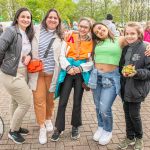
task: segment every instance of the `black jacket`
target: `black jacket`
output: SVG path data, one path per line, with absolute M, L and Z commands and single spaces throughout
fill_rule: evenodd
M 136 68 L 137 74 L 133 77 L 129 77 L 125 78 L 121 73 L 121 96 L 123 101 L 134 102 L 139 102 L 144 101 L 144 99 L 147 95 L 149 93 L 150 87 L 150 57 L 145 56 L 144 51 L 145 53 L 146 46 L 143 42 L 139 42 L 133 49 L 132 51 L 132 55 L 129 63 L 135 65 L 135 70 Z M 129 46 L 126 46 L 123 50 L 122 55 L 120 61 L 119 67 L 120 73 L 125 63 L 125 56 Z
M 9 75 L 16 76 L 19 63 L 21 54 L 22 46 L 22 38 L 21 34 L 19 30 L 16 26 L 12 26 L 8 28 L 7 28 L 4 32 L 0 37 L 0 65 L 1 71 Z M 30 54 L 31 56 L 31 53 Z

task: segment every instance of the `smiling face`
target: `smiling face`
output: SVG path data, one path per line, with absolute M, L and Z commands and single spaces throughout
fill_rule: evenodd
M 48 16 L 46 20 L 46 24 L 48 29 L 53 30 L 55 30 L 57 27 L 59 23 L 59 19 L 57 13 L 53 11 L 51 11 Z
M 95 25 L 95 27 L 93 28 L 93 32 L 97 37 L 101 39 L 105 39 L 108 38 L 108 32 L 109 32 L 107 28 L 106 26 L 105 28 L 105 26 L 101 24 L 99 24 Z
M 125 32 L 125 37 L 128 43 L 130 44 L 135 42 L 139 39 L 138 36 L 139 38 L 137 30 L 133 27 L 128 27 L 130 26 L 126 27 Z
M 17 22 L 18 25 L 21 29 L 25 31 L 28 26 L 30 26 L 31 22 L 31 14 L 27 11 L 22 11 L 18 17 Z
M 90 24 L 87 20 L 83 20 L 79 23 L 78 28 L 78 29 L 80 36 L 85 36 L 89 33 L 90 29 Z

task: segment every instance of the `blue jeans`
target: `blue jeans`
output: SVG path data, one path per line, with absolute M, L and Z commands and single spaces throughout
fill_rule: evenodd
M 108 73 L 103 73 L 97 70 L 97 79 L 96 88 L 94 89 L 92 89 L 93 94 L 94 102 L 96 106 L 96 110 L 98 122 L 98 126 L 103 128 L 105 131 L 112 132 L 113 124 L 112 106 L 115 99 L 118 93 L 120 85 L 120 75 L 118 71 L 118 69 L 117 69 L 113 71 Z M 92 78 L 91 81 L 92 83 Z

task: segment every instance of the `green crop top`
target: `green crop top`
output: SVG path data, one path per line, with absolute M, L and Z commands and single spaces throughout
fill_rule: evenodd
M 114 42 L 112 40 L 108 39 L 104 40 L 106 41 L 100 43 L 96 45 L 95 49 L 95 53 L 94 57 L 95 63 L 101 63 L 108 64 L 117 65 L 117 66 L 119 65 L 119 61 L 121 56 L 122 50 L 119 44 L 119 41 L 117 37 L 116 39 L 115 37 Z

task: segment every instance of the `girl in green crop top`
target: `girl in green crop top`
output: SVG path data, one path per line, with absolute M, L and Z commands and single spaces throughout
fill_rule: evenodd
M 93 56 L 95 63 L 94 69 L 91 73 L 91 77 L 89 81 L 89 85 L 93 92 L 94 101 L 96 106 L 96 110 L 98 123 L 98 127 L 93 137 L 94 140 L 99 142 L 99 144 L 104 145 L 108 144 L 110 141 L 112 137 L 113 120 L 112 113 L 112 108 L 111 110 L 114 101 L 120 89 L 120 76 L 118 68 L 119 63 L 122 51 L 122 48 L 128 44 L 124 36 L 116 38 L 115 38 L 111 32 L 107 27 L 107 26 L 101 23 L 95 23 L 93 26 L 92 31 L 92 35 L 94 43 L 95 43 L 95 47 L 93 51 Z
M 112 41 L 109 39 L 107 39 L 101 43 L 97 44 L 95 48 L 95 54 L 94 59 L 95 63 L 111 64 L 114 65 L 118 66 L 119 65 L 119 61 L 121 56 L 121 52 L 122 52 L 121 48 L 119 44 L 118 38 L 116 38 Z

